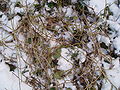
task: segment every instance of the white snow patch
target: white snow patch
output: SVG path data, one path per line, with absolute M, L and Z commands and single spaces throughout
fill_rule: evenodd
M 113 44 L 116 49 L 117 49 L 116 52 L 116 53 L 120 54 L 120 36 L 117 37 L 113 40 Z
M 57 40 L 50 40 L 50 47 L 53 48 L 51 47 L 55 47 L 60 44 L 55 41 Z
M 0 62 L 0 81 L 1 79 L 0 84 L 0 90 L 20 90 L 21 87 L 21 90 L 31 90 L 33 89 L 26 84 L 22 82 L 19 83 L 19 79 L 11 72 L 10 73 L 9 69 L 10 71 L 9 66 L 6 65 L 4 61 Z
M 120 23 L 120 17 L 119 19 L 120 15 L 120 10 L 118 6 L 114 3 L 116 1 L 114 0 L 109 0 L 109 2 L 112 1 L 110 6 L 110 10 L 113 14 L 113 16 L 112 20 L 114 20 L 116 22 Z
M 100 35 L 99 34 L 97 38 L 99 42 L 104 42 L 108 47 L 110 43 L 110 39 L 107 37 Z
M 101 10 L 103 10 L 105 8 L 105 0 L 90 0 L 90 6 L 93 7 L 96 13 L 98 13 L 101 12 Z M 102 12 L 103 12 L 103 11 Z
M 113 12 L 115 10 L 114 14 L 115 12 L 116 14 L 116 10 L 118 14 L 118 10 L 117 6 L 115 6 L 114 2 L 116 1 L 114 0 L 90 0 L 89 5 L 90 6 L 93 8 L 94 8 L 95 12 L 98 14 L 99 13 L 103 13 L 106 6 L 108 5 L 112 6 L 110 8 Z
M 87 42 L 88 52 L 92 52 L 93 50 L 93 44 L 94 44 L 91 40 L 88 44 Z
M 71 38 L 71 33 L 69 32 L 64 32 L 64 35 L 63 36 L 66 40 Z
M 61 9 L 64 11 L 62 12 L 64 12 L 66 17 L 70 17 L 73 16 L 73 11 L 72 7 L 65 7 Z
M 113 40 L 113 44 L 116 49 L 117 49 L 116 52 L 116 53 L 120 53 L 119 50 L 120 52 L 120 41 L 119 43 L 120 39 L 120 25 L 116 22 L 108 20 L 109 21 L 107 21 L 110 26 L 111 29 L 115 32 L 116 32 L 118 33 L 114 35 L 119 35 L 114 39 Z
M 76 0 L 71 0 L 72 3 L 76 3 L 78 1 Z
M 58 61 L 58 67 L 57 68 L 61 70 L 67 70 L 71 69 L 73 65 L 72 64 L 71 58 L 72 57 L 68 56 L 69 52 L 67 48 L 62 48 L 61 51 L 61 56 Z
M 117 59 L 113 61 L 113 63 L 114 67 L 112 69 L 108 70 L 106 70 L 106 73 L 108 78 L 112 83 L 112 84 L 118 88 L 120 87 L 119 79 L 120 75 L 120 68 L 119 70 L 120 66 L 119 59 L 118 57 Z
M 24 9 L 23 8 L 15 7 L 14 11 L 16 15 L 18 13 L 24 12 Z
M 16 1 L 20 1 L 24 6 L 27 5 L 33 4 L 35 1 L 36 0 L 18 0 Z
M 103 81 L 102 89 L 100 90 L 111 90 L 111 83 L 107 80 L 103 80 Z
M 115 21 L 113 21 L 107 20 L 107 22 L 110 26 L 111 29 L 118 32 L 117 33 L 119 36 L 120 34 L 120 24 Z
M 0 23 L 5 24 L 7 23 L 8 19 L 6 15 L 4 15 L 1 11 L 0 14 L 1 15 L 3 16 L 0 18 Z M 1 26 L 0 25 L 0 27 L 1 27 Z
M 86 52 L 83 50 L 79 48 L 75 47 L 75 50 L 74 48 L 73 53 L 78 53 L 78 57 L 77 55 L 76 59 L 81 61 L 79 62 L 81 63 L 85 62 L 86 58 Z
M 13 21 L 8 21 L 6 25 L 3 26 L 4 29 L 8 31 L 12 31 L 16 29 L 18 25 L 18 21 L 22 18 L 18 16 L 16 16 L 11 20 Z
M 71 90 L 77 90 L 76 86 L 73 85 L 73 83 L 69 82 L 73 79 L 71 77 L 67 76 L 63 79 L 65 80 L 58 80 L 59 84 L 61 84 L 65 83 L 65 88 L 62 90 L 66 90 L 66 88 L 71 88 Z M 62 85 L 61 86 L 62 88 Z

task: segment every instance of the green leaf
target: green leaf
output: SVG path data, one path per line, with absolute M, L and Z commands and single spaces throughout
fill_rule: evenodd
M 64 71 L 58 70 L 54 73 L 54 77 L 57 79 L 62 79 L 62 77 L 64 73 Z
M 39 4 L 34 4 L 35 9 L 38 11 L 43 7 Z
M 32 73 L 35 75 L 40 76 L 42 74 L 43 70 L 42 69 L 38 69 Z
M 76 20 L 79 18 L 77 16 L 73 16 L 73 19 Z
M 56 90 L 56 88 L 55 87 L 51 87 L 50 90 Z
M 79 11 L 83 8 L 83 4 L 81 3 L 75 3 L 75 8 L 78 12 Z
M 32 40 L 32 38 L 28 38 L 27 43 L 31 44 Z
M 73 53 L 71 56 L 72 59 L 77 57 L 78 55 L 78 53 Z
M 66 88 L 66 90 L 73 90 L 70 88 Z
M 91 87 L 90 90 L 96 90 L 96 88 L 95 87 Z
M 22 7 L 22 4 L 20 2 L 16 2 L 15 5 L 15 7 Z
M 34 7 L 39 7 L 41 5 L 39 4 L 34 4 Z
M 57 6 L 57 4 L 51 1 L 52 2 L 50 2 L 47 4 L 49 8 L 53 8 Z
M 85 25 L 84 28 L 87 29 L 91 26 Z
M 58 59 L 61 55 L 61 48 L 60 48 L 56 50 L 53 56 L 54 59 Z

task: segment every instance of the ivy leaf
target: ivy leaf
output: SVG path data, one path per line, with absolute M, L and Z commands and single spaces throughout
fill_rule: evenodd
M 21 9 L 22 5 L 20 2 L 16 2 L 15 5 L 15 7 L 20 7 Z
M 50 90 L 56 90 L 56 88 L 55 87 L 51 87 Z
M 32 38 L 28 38 L 27 43 L 31 44 L 32 40 Z
M 62 79 L 62 77 L 64 73 L 64 71 L 58 70 L 56 72 L 55 70 L 54 77 L 57 79 Z
M 35 75 L 40 76 L 42 74 L 43 70 L 44 69 L 38 69 L 32 73 Z
M 95 87 L 91 87 L 90 90 L 96 90 L 96 88 Z
M 37 11 L 38 11 L 43 7 L 39 4 L 34 4 L 34 6 L 36 10 Z
M 56 3 L 51 1 L 52 2 L 50 2 L 47 4 L 49 8 L 53 8 L 57 6 L 57 4 Z
M 76 58 L 78 55 L 78 53 L 73 53 L 71 56 L 72 59 Z
M 54 59 L 58 59 L 61 55 L 61 48 L 60 48 L 56 50 L 53 56 Z
M 66 90 L 73 90 L 70 88 L 66 88 Z

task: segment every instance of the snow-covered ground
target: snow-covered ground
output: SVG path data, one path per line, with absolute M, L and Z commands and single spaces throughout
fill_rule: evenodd
M 16 47 L 16 42 L 13 42 L 8 44 L 7 43 L 8 47 L 4 46 L 1 45 L 1 40 L 3 44 L 6 39 L 8 41 L 12 39 L 12 38 L 9 32 L 11 32 L 16 29 L 18 28 L 19 20 L 20 22 L 21 18 L 17 13 L 25 13 L 26 8 L 25 10 L 26 3 L 30 9 L 31 7 L 32 9 L 32 4 L 37 2 L 33 0 L 10 0 L 10 4 L 9 2 L 10 7 L 8 13 L 9 11 L 10 15 L 7 15 L 7 13 L 0 11 L 0 55 L 1 53 L 0 60 L 0 90 L 32 90 L 32 87 L 28 86 L 25 81 L 26 79 L 21 73 L 23 69 L 20 69 L 20 70 L 16 68 L 14 71 L 10 71 L 10 69 L 9 65 L 4 62 L 7 62 L 9 60 L 4 60 L 4 57 L 5 56 L 9 58 L 7 59 L 11 59 L 10 56 L 13 56 L 13 58 L 17 59 L 16 63 L 18 67 L 22 68 L 25 67 L 25 63 L 21 57 L 19 57 L 19 50 Z M 108 24 L 110 29 L 111 29 L 111 34 L 109 34 L 107 38 L 107 36 L 98 35 L 98 38 L 97 38 L 99 42 L 103 42 L 108 46 L 112 45 L 111 46 L 117 56 L 115 59 L 113 55 L 112 61 L 111 63 L 101 62 L 100 61 L 100 66 L 101 64 L 105 67 L 103 67 L 105 74 L 106 72 L 106 77 L 102 82 L 102 86 L 101 90 L 115 90 L 120 89 L 120 78 L 119 80 L 120 74 L 120 41 L 120 7 L 117 2 L 119 0 L 87 0 L 86 2 L 90 7 L 94 8 L 95 13 L 103 19 L 102 20 L 101 22 L 105 23 L 104 22 Z M 72 57 L 70 53 L 76 54 L 77 53 L 78 54 L 76 58 L 74 59 L 79 60 L 80 58 L 79 64 L 86 62 L 86 51 L 82 49 L 75 47 L 75 49 L 74 50 L 70 48 L 62 48 L 61 51 L 61 55 L 58 59 L 58 63 L 57 61 L 58 66 L 56 68 L 65 72 L 66 72 L 74 68 L 73 65 Z M 65 90 L 77 90 L 77 89 L 73 83 L 69 82 L 73 77 L 71 74 L 70 76 L 66 76 L 64 79 L 58 80 L 59 84 L 66 83 L 64 89 Z M 66 17 L 71 17 L 75 15 L 77 15 L 76 14 L 72 8 L 71 6 L 67 7 L 62 8 L 63 12 L 64 12 Z M 108 16 L 110 17 L 106 19 L 105 17 L 102 18 L 102 16 L 105 11 L 104 11 L 107 6 L 109 6 L 109 10 L 113 14 Z M 59 45 L 57 41 L 51 39 L 50 44 L 52 48 L 58 45 Z M 21 2 L 23 6 L 21 7 L 23 8 L 18 7 L 14 7 L 14 6 L 16 3 L 17 2 Z M 66 31 L 66 34 L 62 36 L 66 39 L 70 38 L 70 33 L 67 33 Z M 87 44 L 91 50 L 93 42 L 91 42 Z M 20 36 L 19 40 L 24 40 L 24 37 Z M 73 3 L 75 3 L 78 1 L 76 0 L 72 0 Z M 103 52 L 107 53 L 107 51 L 103 49 L 102 48 Z M 27 57 L 23 55 L 24 59 L 28 60 L 27 59 Z M 11 17 L 14 16 L 11 20 L 8 19 Z M 49 2 L 51 1 L 55 1 L 53 0 L 49 0 Z M 14 54 L 18 54 L 18 55 L 14 55 Z M 53 90 L 55 89 L 51 89 L 49 90 Z M 15 15 L 15 16 L 13 15 L 14 13 Z M 79 24 L 78 27 L 80 27 Z M 2 54 L 4 55 L 4 56 L 3 57 Z M 97 59 L 100 60 L 100 59 L 101 58 Z M 8 33 L 5 32 L 7 31 Z
M 23 82 L 20 81 L 18 77 L 16 77 L 14 72 L 10 72 L 9 66 L 6 64 L 5 63 L 3 60 L 1 63 L 0 61 L 0 81 L 1 79 L 0 84 L 0 90 L 32 90 L 32 88 Z

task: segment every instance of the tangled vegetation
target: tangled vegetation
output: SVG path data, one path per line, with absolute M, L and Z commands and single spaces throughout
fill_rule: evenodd
M 88 6 L 84 0 L 77 0 L 77 2 L 73 2 L 70 0 L 56 0 L 52 1 L 44 0 L 38 0 L 33 3 L 29 5 L 24 5 L 20 2 L 15 2 L 14 7 L 24 8 L 24 12 L 12 13 L 5 7 L 10 7 L 10 3 L 2 4 L 2 7 L 0 7 L 0 11 L 4 12 L 4 13 L 10 17 L 7 19 L 13 23 L 13 28 L 6 27 L 10 29 L 9 31 L 1 27 L 3 33 L 7 33 L 9 35 L 1 40 L 0 41 L 0 47 L 7 48 L 14 50 L 16 50 L 14 55 L 8 57 L 1 52 L 1 54 L 5 60 L 12 64 L 11 71 L 17 68 L 19 71 L 26 79 L 25 83 L 26 83 L 34 89 L 32 90 L 63 90 L 64 87 L 67 90 L 73 90 L 66 85 L 71 85 L 78 90 L 101 90 L 103 83 L 104 79 L 109 81 L 104 70 L 103 62 L 110 64 L 109 68 L 113 68 L 112 62 L 112 58 L 116 58 L 119 57 L 115 53 L 112 44 L 108 45 L 103 42 L 99 42 L 98 36 L 103 36 L 109 38 L 109 36 L 112 31 L 106 21 L 112 13 L 109 9 L 109 6 L 106 6 L 102 15 L 98 15 L 94 12 L 94 8 Z M 61 69 L 60 62 L 64 59 L 71 67 L 67 69 Z M 20 18 L 16 27 L 14 27 L 14 21 L 11 20 L 16 16 L 19 16 Z M 25 64 L 25 68 L 21 68 L 19 64 L 20 60 L 21 57 Z M 65 58 L 62 53 L 67 52 Z M 5 26 L 4 23 L 0 22 L 1 26 Z M 116 88 L 111 82 L 110 82 L 112 86 Z M 8 37 L 11 37 L 11 39 L 7 40 Z M 69 11 L 72 12 L 69 16 Z M 23 54 L 25 54 L 26 58 L 25 59 Z M 106 53 L 102 51 L 105 49 Z M 13 63 L 19 63 L 17 64 L 13 64 Z M 10 44 L 13 43 L 13 45 Z M 28 75 L 25 74 L 28 73 Z

